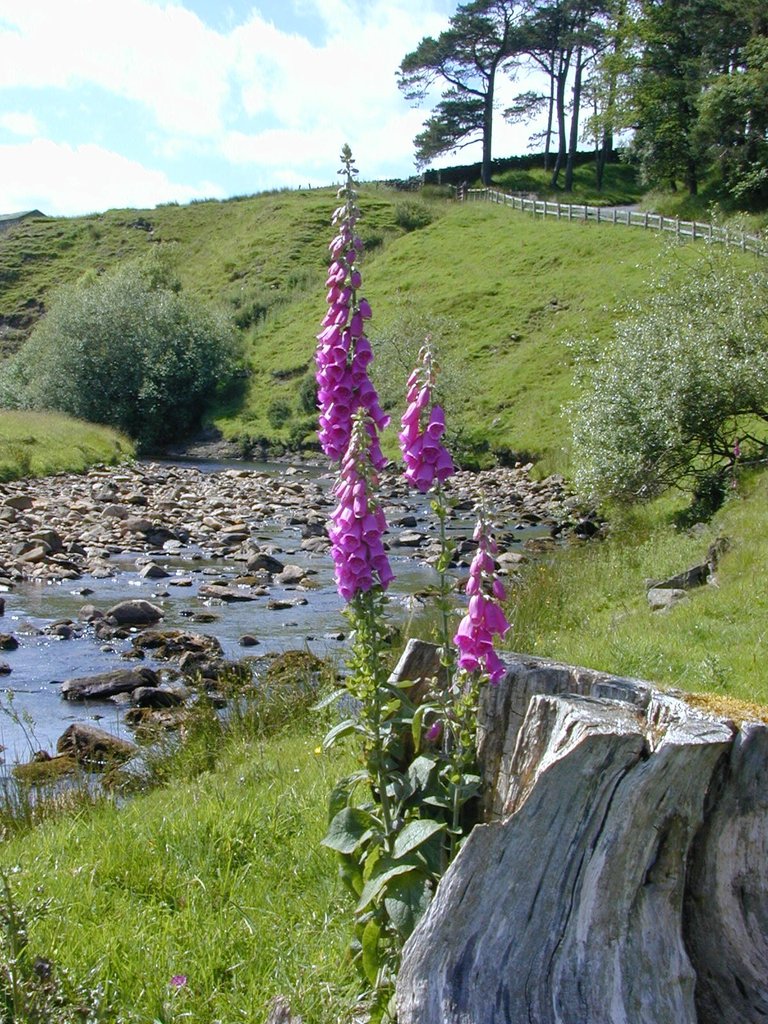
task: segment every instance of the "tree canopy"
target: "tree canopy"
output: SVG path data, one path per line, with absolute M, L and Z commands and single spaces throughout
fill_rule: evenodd
M 421 103 L 434 82 L 441 81 L 447 86 L 422 132 L 415 139 L 417 162 L 423 165 L 439 155 L 458 149 L 482 139 L 482 180 L 489 185 L 495 88 L 497 72 L 516 54 L 515 28 L 522 6 L 514 0 L 474 0 L 458 7 L 456 14 L 451 18 L 449 28 L 437 38 L 425 37 L 416 49 L 404 57 L 398 72 L 398 85 L 409 99 Z
M 515 98 L 503 114 L 509 121 L 526 121 L 546 110 L 546 127 L 533 138 L 544 138 L 546 164 L 555 139 L 552 183 L 571 189 L 576 148 L 587 138 L 596 144 L 598 186 L 618 132 L 631 133 L 629 152 L 647 183 L 675 189 L 679 182 L 695 194 L 704 173 L 714 167 L 727 191 L 746 204 L 768 202 L 768 10 L 763 0 L 476 0 L 459 6 L 447 29 L 436 38 L 427 37 L 400 62 L 399 86 L 411 100 L 424 103 L 436 82 L 446 87 L 414 142 L 418 164 L 425 165 L 437 157 L 482 140 L 481 178 L 489 185 L 494 108 L 499 70 L 516 76 L 522 68 L 543 73 L 550 83 L 547 92 L 528 89 Z M 584 116 L 585 98 L 593 109 Z

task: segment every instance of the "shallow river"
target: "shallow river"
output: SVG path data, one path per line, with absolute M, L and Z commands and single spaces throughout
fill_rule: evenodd
M 121 570 L 113 577 L 98 580 L 90 577 L 53 584 L 23 583 L 4 594 L 6 609 L 0 624 L 0 632 L 13 634 L 20 642 L 17 650 L 0 652 L 13 671 L 0 679 L 0 745 L 6 766 L 27 760 L 36 749 L 54 753 L 58 737 L 73 720 L 89 720 L 119 735 L 131 736 L 121 721 L 121 711 L 109 701 L 86 704 L 64 701 L 59 695 L 59 685 L 64 679 L 87 676 L 136 664 L 121 657 L 130 647 L 130 640 L 103 642 L 87 627 L 80 636 L 62 640 L 41 631 L 60 619 L 78 620 L 78 612 L 86 603 L 104 611 L 121 600 L 142 597 L 164 609 L 163 627 L 177 627 L 217 636 L 227 658 L 235 659 L 308 646 L 314 653 L 342 655 L 347 624 L 342 615 L 343 603 L 336 592 L 330 556 L 301 550 L 300 530 L 261 523 L 256 538 L 262 544 L 272 545 L 279 560 L 308 568 L 315 586 L 306 592 L 273 584 L 267 596 L 248 601 L 226 603 L 197 595 L 200 587 L 212 578 L 235 577 L 243 571 L 242 564 L 220 560 L 208 561 L 193 547 L 176 554 L 158 552 L 151 557 L 172 575 L 159 580 L 141 579 L 135 553 L 116 556 L 110 561 Z M 390 590 L 393 617 L 407 618 L 412 596 L 435 582 L 436 574 L 423 562 L 392 550 L 390 556 L 396 578 Z M 269 600 L 306 598 L 308 603 L 280 610 L 269 609 Z M 286 466 L 237 463 L 235 468 L 285 473 Z M 434 529 L 425 506 L 417 510 L 420 530 Z M 205 471 L 232 468 L 232 463 L 194 463 Z M 238 641 L 246 633 L 258 638 L 258 646 L 245 648 Z M 540 531 L 520 528 L 520 542 Z M 215 615 L 213 622 L 194 621 L 198 615 Z M 469 521 L 454 528 L 472 531 Z M 149 657 L 142 664 L 157 667 Z

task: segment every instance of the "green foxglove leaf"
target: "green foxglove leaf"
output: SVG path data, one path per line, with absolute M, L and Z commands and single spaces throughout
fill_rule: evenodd
M 352 719 L 346 719 L 333 727 L 326 735 L 323 742 L 323 749 L 329 749 L 338 739 L 356 732 L 364 734 L 365 730 L 360 723 Z
M 328 832 L 322 841 L 323 845 L 340 853 L 347 854 L 352 853 L 365 839 L 376 825 L 376 821 L 368 812 L 356 807 L 345 807 L 335 815 L 330 824 Z
M 379 948 L 379 940 L 382 929 L 381 924 L 375 919 L 371 919 L 364 928 L 361 940 L 362 952 L 362 965 L 365 976 L 372 987 L 376 986 L 380 967 Z
M 406 875 L 394 880 L 388 888 L 384 903 L 388 916 L 404 940 L 409 936 L 429 905 L 432 895 L 432 889 L 428 879 L 415 873 L 411 875 Z
M 398 835 L 394 845 L 393 856 L 397 861 L 426 842 L 438 832 L 445 830 L 446 826 L 445 822 L 440 822 L 429 819 L 420 819 L 409 822 Z
M 369 773 L 365 770 L 360 770 L 340 780 L 331 792 L 328 803 L 328 818 L 330 822 L 341 809 L 349 804 L 352 791 L 360 782 L 367 782 L 370 778 Z
M 401 863 L 395 864 L 391 864 L 370 879 L 365 885 L 355 912 L 359 914 L 377 898 L 393 878 L 416 870 L 414 863 Z
M 414 748 L 417 752 L 420 746 L 422 729 L 422 724 L 425 710 L 425 706 L 421 705 L 414 713 L 411 728 Z
M 325 696 L 318 702 L 312 706 L 311 711 L 319 711 L 324 709 L 334 703 L 341 698 L 348 695 L 348 690 L 345 688 L 340 688 L 334 690 Z
M 417 789 L 425 790 L 429 784 L 430 776 L 435 768 L 436 764 L 435 760 L 431 757 L 424 755 L 415 758 L 409 767 L 408 771 L 409 777 Z

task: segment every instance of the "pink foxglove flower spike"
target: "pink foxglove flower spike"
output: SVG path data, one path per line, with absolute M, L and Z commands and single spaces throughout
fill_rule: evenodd
M 369 418 L 368 429 L 371 440 L 370 460 L 379 469 L 386 463 L 378 442 L 378 434 L 390 421 L 379 405 L 378 395 L 369 378 L 367 368 L 373 356 L 364 325 L 371 317 L 371 309 L 367 300 L 357 294 L 363 279 L 356 265 L 362 254 L 363 244 L 355 228 L 360 217 L 355 184 L 356 170 L 350 148 L 345 145 L 342 152 L 342 173 L 346 175 L 346 184 L 339 190 L 338 198 L 344 202 L 334 212 L 333 221 L 338 231 L 330 245 L 331 261 L 326 282 L 328 310 L 322 324 L 315 356 L 318 391 L 319 421 L 318 436 L 324 453 L 333 461 L 340 462 L 350 442 L 353 415 L 361 407 Z
M 406 467 L 404 475 L 409 484 L 423 493 L 427 492 L 436 480 L 441 483 L 456 472 L 451 456 L 442 443 L 442 438 L 445 431 L 445 417 L 441 406 L 432 403 L 436 370 L 427 338 L 427 343 L 419 353 L 421 365 L 416 367 L 409 378 L 407 396 L 408 406 L 401 420 L 400 445 Z
M 497 683 L 503 676 L 505 668 L 493 645 L 494 636 L 504 637 L 511 627 L 499 603 L 506 595 L 503 585 L 496 575 L 494 557 L 497 553 L 497 547 L 490 531 L 490 525 L 481 513 L 473 536 L 478 544 L 478 549 L 472 561 L 466 591 L 470 599 L 468 612 L 461 621 L 454 639 L 459 652 L 458 667 L 469 673 L 477 672 L 487 674 L 491 683 Z
M 334 490 L 339 503 L 330 518 L 328 533 L 331 541 L 337 588 L 341 597 L 347 602 L 378 585 L 385 590 L 394 577 L 381 539 L 387 526 L 382 509 L 372 500 L 371 491 L 377 482 L 375 470 L 371 463 L 371 439 L 363 414 L 358 412 L 354 419 L 350 443 L 342 462 L 340 478 Z

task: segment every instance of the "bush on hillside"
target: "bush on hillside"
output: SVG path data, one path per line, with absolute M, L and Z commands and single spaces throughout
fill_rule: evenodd
M 628 501 L 651 498 L 674 486 L 691 489 L 695 496 L 724 494 L 723 484 L 736 463 L 764 457 L 768 438 L 768 279 L 763 268 L 748 269 L 740 254 L 713 245 L 702 253 L 682 250 L 689 265 L 671 279 L 652 281 L 647 298 L 635 304 L 616 326 L 615 341 L 605 349 L 590 353 L 589 346 L 581 353 L 577 377 L 583 397 L 571 407 L 578 487 L 592 498 Z
M 198 427 L 206 401 L 233 379 L 237 350 L 235 334 L 224 318 L 181 292 L 158 256 L 122 265 L 106 275 L 87 274 L 76 284 L 57 291 L 48 312 L 18 354 L 0 371 L 0 406 L 8 408 L 55 409 L 91 422 L 113 426 L 127 433 L 146 449 L 175 440 Z

